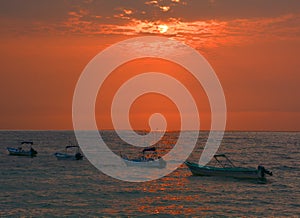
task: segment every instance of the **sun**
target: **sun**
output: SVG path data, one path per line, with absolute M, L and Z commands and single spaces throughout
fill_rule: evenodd
M 161 33 L 166 33 L 168 30 L 168 26 L 166 25 L 158 25 L 158 31 Z

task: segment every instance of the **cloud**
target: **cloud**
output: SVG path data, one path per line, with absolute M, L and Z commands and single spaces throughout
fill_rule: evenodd
M 27 0 L 25 3 L 18 0 L 4 0 L 0 2 L 0 16 L 6 18 L 45 21 L 58 21 L 66 18 L 69 11 L 80 10 L 88 10 L 91 16 L 98 16 L 110 18 L 114 17 L 117 8 L 121 8 L 128 9 L 135 12 L 132 18 L 139 20 L 147 20 L 149 21 L 162 20 L 166 21 L 170 18 L 181 18 L 189 22 L 204 19 L 208 20 L 213 19 L 220 19 L 222 20 L 238 18 L 242 19 L 266 17 L 277 17 L 286 14 L 295 14 L 300 13 L 300 1 L 296 0 L 263 0 L 245 0 L 241 1 L 237 0 L 152 0 L 116 0 L 112 1 L 102 0 L 40 0 Z
M 270 0 L 262 1 L 255 0 L 236 1 L 230 0 L 226 1 L 216 0 L 195 1 L 179 0 L 158 0 L 136 1 L 130 0 L 124 1 L 118 0 L 114 1 L 99 1 L 87 0 L 83 1 L 75 0 L 74 1 L 66 0 L 60 4 L 56 1 L 51 1 L 51 7 L 47 10 L 50 1 L 43 0 L 34 5 L 33 2 L 28 6 L 24 6 L 24 11 L 17 13 L 21 9 L 16 0 L 1 2 L 1 18 L 0 23 L 5 28 L 0 29 L 0 34 L 50 34 L 65 35 L 69 34 L 92 35 L 122 35 L 135 36 L 149 34 L 168 36 L 182 41 L 197 48 L 210 47 L 244 43 L 261 39 L 267 40 L 288 39 L 298 39 L 300 35 L 300 13 L 298 1 L 277 1 L 272 4 L 272 9 L 269 4 Z M 35 11 L 40 11 L 35 13 L 36 19 L 30 18 L 31 14 Z M 264 14 L 259 11 L 268 7 Z M 30 17 L 27 19 L 20 19 L 24 17 Z M 257 11 L 252 8 L 257 6 Z M 299 11 L 299 13 L 293 13 L 293 11 Z M 246 13 L 246 9 L 250 11 Z M 56 9 L 58 12 L 56 16 Z
M 66 22 L 72 32 L 72 27 L 77 27 L 76 33 L 79 27 L 81 27 L 82 34 L 115 34 L 136 36 L 146 34 L 157 34 L 172 37 L 193 45 L 195 47 L 213 47 L 225 45 L 239 44 L 259 39 L 273 40 L 282 39 L 298 39 L 300 36 L 300 28 L 298 24 L 300 21 L 300 14 L 289 14 L 277 17 L 257 18 L 248 19 L 216 20 L 200 20 L 188 22 L 178 19 L 172 18 L 167 21 L 163 21 L 159 20 L 155 21 L 147 21 L 131 18 L 128 23 L 122 24 L 105 24 L 94 22 L 81 21 L 78 15 Z
M 170 10 L 170 6 L 159 6 L 160 9 L 164 12 L 166 12 Z

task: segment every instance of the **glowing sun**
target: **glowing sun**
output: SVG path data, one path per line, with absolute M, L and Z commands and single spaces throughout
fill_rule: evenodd
M 161 33 L 166 33 L 168 30 L 168 26 L 166 25 L 158 25 L 158 31 Z

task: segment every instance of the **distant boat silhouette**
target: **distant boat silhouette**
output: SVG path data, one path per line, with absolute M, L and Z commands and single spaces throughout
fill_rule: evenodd
M 70 145 L 65 147 L 65 153 L 56 152 L 54 155 L 55 155 L 58 160 L 81 160 L 83 159 L 83 155 L 80 152 L 79 146 L 77 145 Z M 71 154 L 67 151 L 69 150 L 71 149 L 69 148 L 76 148 L 76 152 L 75 154 Z
M 22 141 L 20 146 L 17 148 L 7 147 L 7 149 L 9 153 L 9 155 L 22 156 L 27 156 L 32 157 L 36 156 L 38 152 L 32 148 L 33 142 L 31 141 Z M 30 149 L 26 150 L 22 148 L 22 145 L 30 145 Z

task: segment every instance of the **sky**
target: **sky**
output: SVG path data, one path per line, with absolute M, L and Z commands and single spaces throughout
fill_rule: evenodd
M 29 0 L 25 2 L 18 0 L 1 0 L 0 5 L 0 60 L 1 65 L 0 96 L 1 100 L 0 115 L 0 129 L 17 129 L 40 130 L 56 129 L 60 130 L 72 129 L 72 99 L 76 84 L 84 68 L 94 56 L 114 43 L 137 36 L 162 36 L 180 41 L 192 47 L 204 56 L 216 72 L 224 91 L 227 107 L 227 123 L 226 130 L 291 131 L 300 131 L 300 94 L 299 90 L 300 76 L 300 2 L 296 0 L 174 0 L 81 0 Z M 161 71 L 178 79 L 188 86 L 196 100 L 201 120 L 201 129 L 209 129 L 211 120 L 209 106 L 205 93 L 187 72 L 181 67 L 163 60 L 137 60 L 116 68 L 98 94 L 95 113 L 99 129 L 113 129 L 110 114 L 111 99 L 122 82 L 137 74 L 151 70 Z M 130 119 L 132 126 L 136 129 L 147 129 L 149 116 L 153 113 L 160 112 L 167 117 L 169 131 L 180 128 L 180 121 L 176 107 L 167 97 L 150 94 L 137 99 L 131 108 Z

